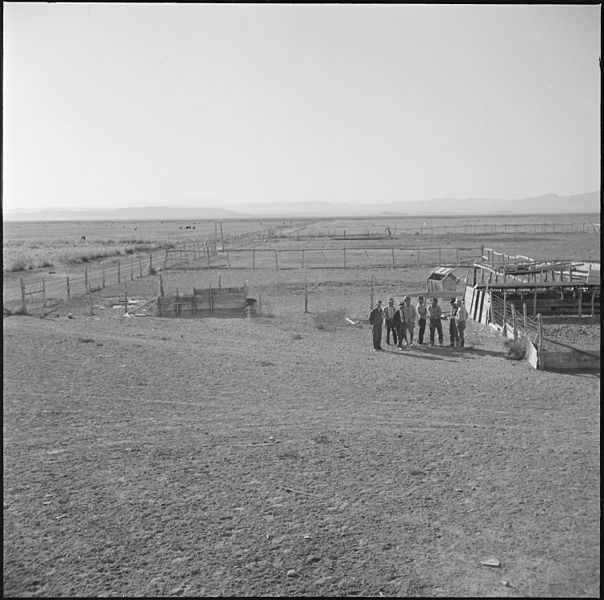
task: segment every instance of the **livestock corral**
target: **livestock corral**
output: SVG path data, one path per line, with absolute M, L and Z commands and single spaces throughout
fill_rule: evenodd
M 87 263 L 86 285 L 72 282 L 68 297 L 64 275 L 78 276 L 72 264 L 56 284 L 47 281 L 44 294 L 29 294 L 49 269 L 4 273 L 4 595 L 50 597 L 50 596 L 469 596 L 526 597 L 600 597 L 599 368 L 545 371 L 509 351 L 525 319 L 536 324 L 553 284 L 568 310 L 541 320 L 543 344 L 559 341 L 590 352 L 600 345 L 599 296 L 591 296 L 596 263 L 600 260 L 600 234 L 585 226 L 600 215 L 418 220 L 386 219 L 256 222 L 247 235 L 242 224 L 230 233 L 228 222 L 198 224 L 171 247 L 158 249 L 151 266 L 145 249 L 139 267 L 135 261 L 102 280 L 99 264 Z M 385 352 L 373 352 L 367 314 L 377 300 L 426 294 L 427 279 L 440 266 L 457 277 L 436 294 L 446 306 L 450 297 L 464 295 L 473 313 L 466 332 L 466 348 L 411 346 L 402 351 L 384 343 Z M 532 265 L 555 264 L 546 283 L 538 275 L 515 276 L 520 254 Z M 589 266 L 592 284 L 583 286 L 571 274 L 568 264 Z M 509 258 L 498 266 L 489 248 Z

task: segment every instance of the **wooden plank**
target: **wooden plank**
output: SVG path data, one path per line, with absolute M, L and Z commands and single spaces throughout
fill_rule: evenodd
M 526 354 L 526 358 L 529 363 L 534 369 L 538 369 L 538 356 L 536 348 L 532 342 L 528 342 L 528 349 Z
M 585 369 L 589 368 L 600 369 L 600 358 L 566 352 L 558 352 L 544 351 L 542 354 L 543 369 L 548 370 L 562 370 Z
M 601 286 L 599 283 L 571 282 L 547 282 L 527 283 L 519 281 L 509 281 L 505 284 L 501 283 L 490 283 L 489 287 L 496 290 L 501 289 L 531 289 L 535 288 L 544 289 L 555 288 L 559 289 L 561 288 L 568 289 L 581 287 L 589 289 L 597 289 Z M 487 284 L 476 283 L 476 288 L 482 288 Z
M 593 351 L 582 349 L 566 343 L 546 337 L 542 339 L 547 342 L 552 343 L 556 345 L 562 346 L 576 352 L 588 354 L 600 358 L 600 351 Z

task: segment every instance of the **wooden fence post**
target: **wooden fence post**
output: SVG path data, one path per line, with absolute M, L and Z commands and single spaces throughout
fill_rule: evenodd
M 223 233 L 223 231 L 222 220 L 220 223 L 220 230 L 221 242 L 222 250 L 224 251 L 225 249 Z
M 89 289 L 88 288 L 88 270 L 86 265 L 85 270 L 84 278 L 85 280 L 85 290 Z
M 149 273 L 152 274 L 153 268 L 153 257 L 152 253 L 150 253 L 149 258 Z
M 305 287 L 305 295 L 304 312 L 307 313 L 308 313 L 308 290 L 307 279 L 306 276 L 304 281 Z
M 163 279 L 161 273 L 159 276 L 159 285 L 160 297 L 162 297 L 164 296 Z
M 517 321 L 515 308 L 513 303 L 511 303 L 511 309 L 513 325 L 513 331 L 514 341 L 517 341 L 518 337 L 517 325 Z
M 504 289 L 503 296 L 503 325 L 502 332 L 507 338 L 507 316 L 506 311 L 507 313 L 507 291 L 508 290 Z
M 527 308 L 526 303 L 523 303 L 523 328 L 526 333 L 527 325 Z
M 278 251 L 275 251 L 275 270 L 278 270 Z
M 128 303 L 127 286 L 127 282 L 125 279 L 124 284 L 124 294 L 125 292 L 124 301 L 124 313 L 126 314 L 128 311 Z
M 218 273 L 218 289 L 221 289 L 221 273 Z
M 102 289 L 106 288 L 105 287 L 106 282 L 105 273 L 105 265 L 103 261 L 102 266 Z
M 537 313 L 537 286 L 535 286 L 533 294 L 533 317 L 535 317 Z
M 538 320 L 538 339 L 537 352 L 538 356 L 537 359 L 537 364 L 538 368 L 543 368 L 543 335 L 542 318 L 540 312 L 537 316 Z
M 117 264 L 117 283 L 120 284 L 121 282 L 121 271 L 120 262 L 118 259 Z
M 66 279 L 67 297 L 68 301 L 70 298 L 70 285 L 69 276 L 67 276 Z
M 302 259 L 301 268 L 304 268 L 305 264 L 304 259 L 305 255 L 304 254 L 304 249 L 302 249 Z
M 92 295 L 91 288 L 90 284 L 88 284 L 86 289 L 86 293 L 88 297 L 89 305 L 89 315 L 93 316 L 93 308 Z
M 373 308 L 374 304 L 374 275 L 372 272 L 371 276 L 370 295 L 370 312 Z
M 164 262 L 163 267 L 164 265 L 164 270 L 167 266 L 168 258 L 168 254 L 169 250 L 167 248 L 165 251 Z M 140 275 L 142 278 L 142 261 L 140 257 L 139 258 Z M 160 309 L 160 314 L 161 312 L 161 307 Z
M 578 316 L 581 317 L 582 317 L 582 294 L 583 290 L 582 286 L 579 287 L 578 296 Z
M 395 269 L 395 260 L 394 249 L 392 246 L 391 250 L 392 254 L 392 269 Z
M 21 313 L 23 314 L 27 314 L 26 301 L 25 283 L 23 278 L 20 278 L 21 298 Z

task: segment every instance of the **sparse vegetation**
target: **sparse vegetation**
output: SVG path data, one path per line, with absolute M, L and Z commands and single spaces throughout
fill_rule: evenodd
M 508 351 L 511 358 L 517 360 L 522 360 L 526 356 L 527 348 L 527 341 L 520 338 L 517 340 L 507 338 L 502 342 Z

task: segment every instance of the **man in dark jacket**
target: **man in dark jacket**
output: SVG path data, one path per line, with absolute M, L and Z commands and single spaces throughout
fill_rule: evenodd
M 438 304 L 438 298 L 434 297 L 432 300 L 432 304 L 428 306 L 429 328 L 430 342 L 430 346 L 434 346 L 435 336 L 435 332 L 437 332 L 440 346 L 443 346 L 443 335 L 441 319 L 443 313 L 441 308 Z
M 372 327 L 373 346 L 375 350 L 383 350 L 381 346 L 383 323 L 382 301 L 378 300 L 375 308 L 372 309 L 369 315 L 369 322 Z
M 388 304 L 383 310 L 383 315 L 385 320 L 386 332 L 386 341 L 387 345 L 390 345 L 390 334 L 392 331 L 392 336 L 394 345 L 397 345 L 397 336 L 398 332 L 396 328 L 394 327 L 393 318 L 397 310 L 394 305 L 394 298 L 388 298 Z
M 398 309 L 395 313 L 393 319 L 393 326 L 397 332 L 398 338 L 398 342 L 397 346 L 399 349 L 403 349 L 403 339 L 405 342 L 407 346 L 406 331 L 405 310 L 404 312 L 405 304 L 403 301 L 398 304 Z

